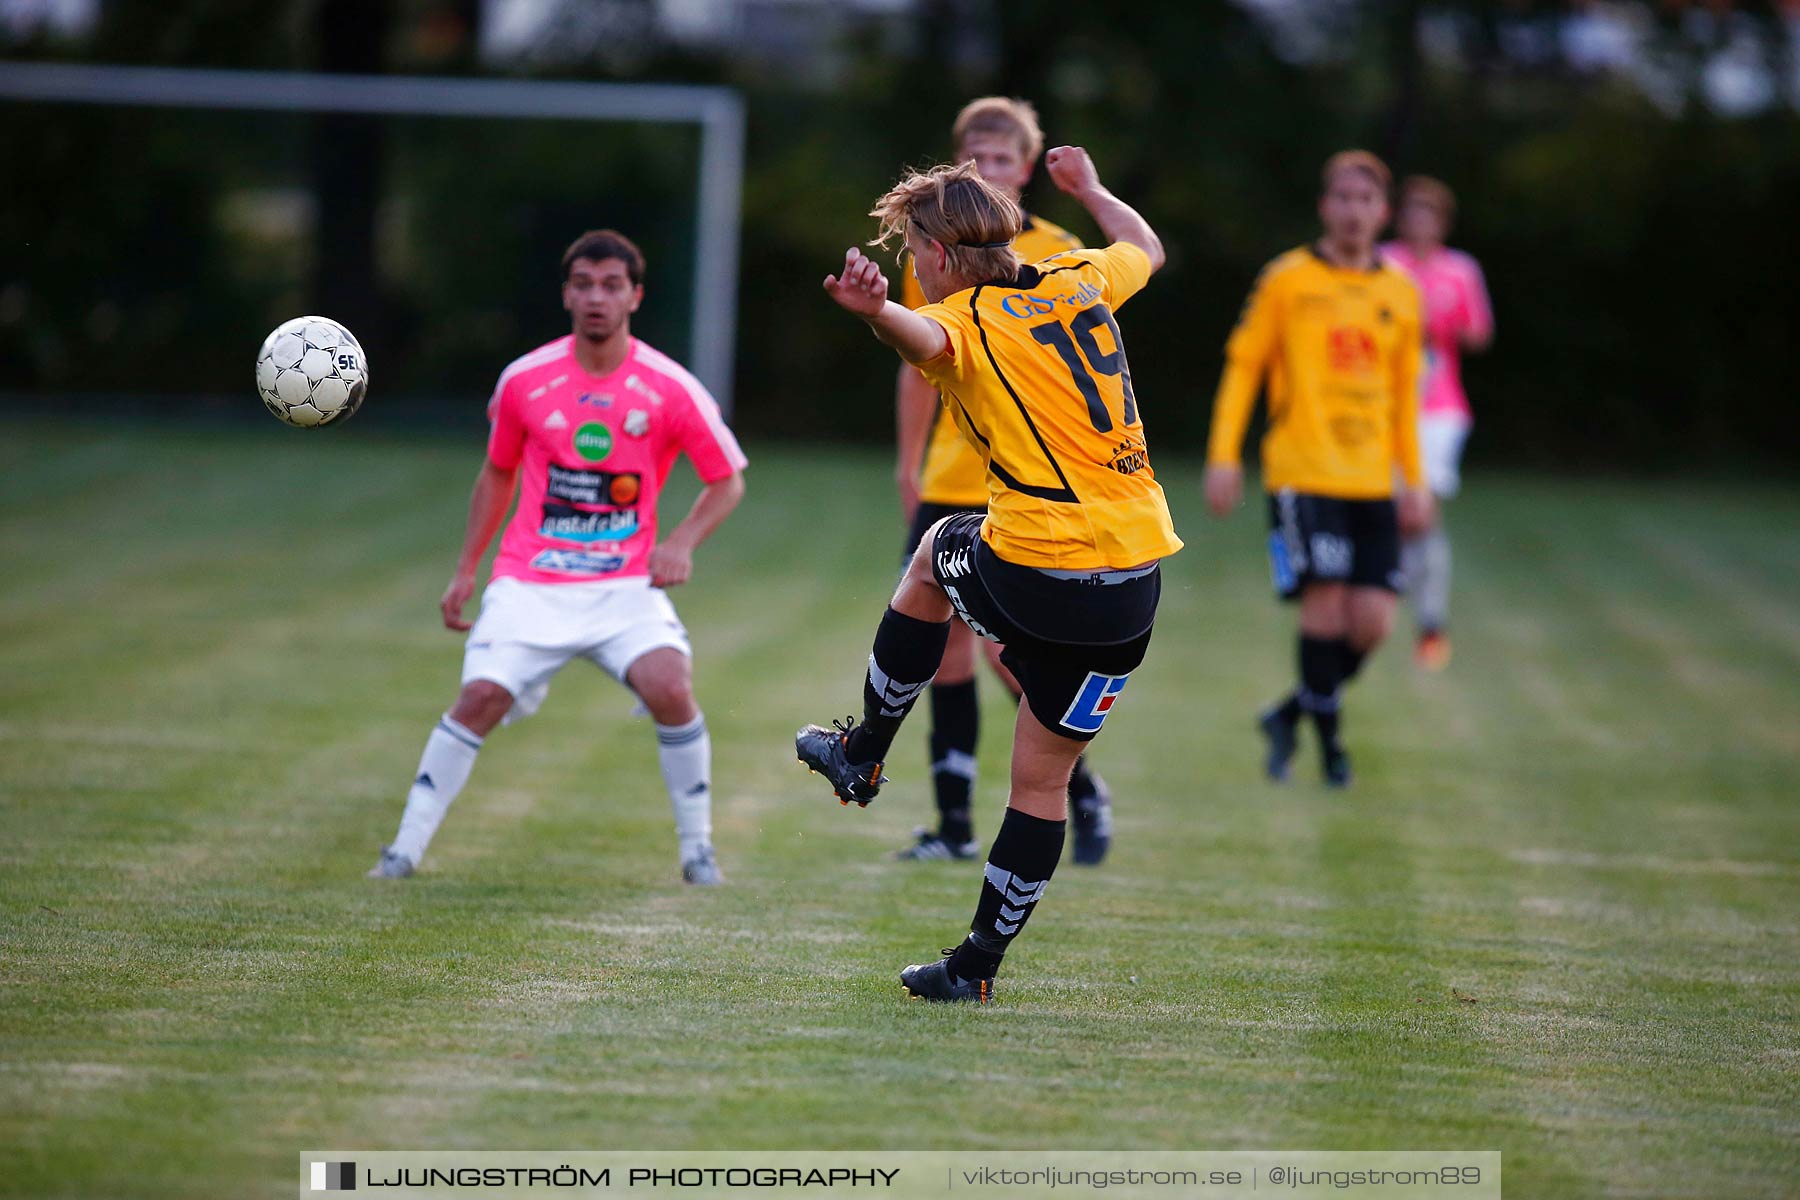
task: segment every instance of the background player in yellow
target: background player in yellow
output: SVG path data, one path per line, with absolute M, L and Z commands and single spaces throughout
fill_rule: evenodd
M 999 661 L 999 647 L 954 623 L 941 666 L 929 690 L 929 750 L 938 828 L 915 830 L 915 842 L 897 855 L 905 860 L 974 859 L 980 851 L 972 820 L 972 798 L 977 772 L 979 709 L 975 677 L 978 647 L 983 648 L 998 677 L 1017 699 L 1019 686 Z M 904 569 L 929 526 L 949 514 L 984 511 L 987 501 L 986 468 L 977 453 L 941 408 L 938 393 L 910 363 L 901 362 L 896 383 L 897 481 L 907 533 L 901 560 Z M 989 95 L 970 102 L 960 112 L 952 128 L 956 162 L 971 162 L 986 180 L 1018 202 L 1044 145 L 1035 107 L 1021 99 Z M 1109 789 L 1079 758 L 1069 785 L 1075 863 L 1097 865 L 1109 849 L 1112 825 Z M 1082 248 L 1076 236 L 1021 208 L 1022 227 L 1012 245 L 1023 263 L 1032 263 L 1064 250 Z M 901 303 L 915 311 L 927 302 L 909 262 L 901 272 Z
M 1268 744 L 1266 771 L 1272 779 L 1286 779 L 1303 711 L 1314 717 L 1327 783 L 1343 787 L 1352 779 L 1349 760 L 1338 737 L 1340 691 L 1389 632 L 1400 585 L 1399 532 L 1429 528 L 1434 507 L 1421 470 L 1417 426 L 1421 336 L 1419 295 L 1410 277 L 1378 255 L 1374 240 L 1387 221 L 1390 174 L 1378 157 L 1346 150 L 1326 162 L 1319 210 L 1324 235 L 1315 243 L 1289 251 L 1264 267 L 1227 347 L 1227 361 L 1214 406 L 1205 485 L 1209 507 L 1221 517 L 1238 505 L 1242 495 L 1241 444 L 1259 385 L 1267 381 L 1267 429 L 1262 444 L 1262 467 L 1271 524 L 1269 551 L 1274 585 L 1284 599 L 1299 601 L 1299 686 L 1258 718 Z M 1403 478 L 1396 510 L 1396 469 Z
M 1021 264 L 1011 245 L 1022 222 L 1017 205 L 968 163 L 909 175 L 875 206 L 883 243 L 902 235 L 929 303 L 915 313 L 887 299 L 888 285 L 877 265 L 854 248 L 824 285 L 837 304 L 866 321 L 878 338 L 925 372 L 987 466 L 988 511 L 944 517 L 924 537 L 878 627 L 863 684 L 863 721 L 805 727 L 796 734 L 796 756 L 826 777 L 841 800 L 867 805 L 885 781 L 881 767 L 902 722 L 937 670 L 953 616 L 1006 647 L 1002 658 L 1025 691 L 1015 728 L 1009 806 L 989 853 L 970 935 L 941 961 L 907 967 L 900 980 L 913 997 L 986 1002 L 1002 956 L 1036 907 L 1061 854 L 1066 826 L 1068 777 L 1077 758 L 1101 728 L 1147 649 L 1160 591 L 1159 560 L 1181 548 L 1150 464 L 1124 344 L 1113 314 L 1164 262 L 1161 242 L 1140 215 L 1103 188 L 1085 150 L 1059 146 L 1045 158 L 1053 182 L 1082 202 L 1111 243 L 1105 250 L 1071 250 L 1034 265 Z

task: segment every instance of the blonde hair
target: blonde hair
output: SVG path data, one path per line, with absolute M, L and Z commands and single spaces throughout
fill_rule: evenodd
M 1392 179 L 1390 170 L 1380 158 L 1368 151 L 1357 149 L 1339 151 L 1326 161 L 1321 175 L 1323 187 L 1329 191 L 1333 177 L 1341 170 L 1352 170 L 1364 172 L 1374 180 L 1385 194 L 1391 189 Z
M 870 215 L 880 220 L 879 233 L 869 244 L 887 247 L 896 236 L 903 242 L 909 227 L 944 245 L 952 275 L 972 281 L 1010 279 L 1019 272 L 1021 261 L 1010 245 L 1020 232 L 1024 220 L 1018 205 L 1005 193 L 983 179 L 972 162 L 936 166 L 927 171 L 910 170 L 871 210 Z
M 1013 136 L 1019 141 L 1024 160 L 1034 164 L 1042 152 L 1044 139 L 1034 105 L 1023 99 L 998 96 L 989 96 L 970 101 L 959 113 L 953 125 L 953 140 L 959 154 L 966 137 L 971 134 L 1001 134 Z
M 1456 203 L 1452 189 L 1440 180 L 1422 175 L 1407 177 L 1401 188 L 1402 203 L 1416 198 L 1436 208 L 1447 222 L 1455 215 Z

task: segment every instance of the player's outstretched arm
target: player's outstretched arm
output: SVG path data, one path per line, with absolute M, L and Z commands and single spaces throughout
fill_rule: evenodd
M 1070 195 L 1084 206 L 1101 230 L 1108 243 L 1129 242 L 1144 250 L 1151 260 L 1152 271 L 1159 270 L 1167 259 L 1161 240 L 1146 220 L 1133 208 L 1115 196 L 1101 184 L 1097 171 L 1087 151 L 1083 147 L 1057 146 L 1046 153 L 1045 162 L 1050 177 L 1059 189 Z
M 948 336 L 941 325 L 889 300 L 887 281 L 875 261 L 853 247 L 847 251 L 843 269 L 838 275 L 828 275 L 823 282 L 824 289 L 838 305 L 867 322 L 879 340 L 897 351 L 902 358 L 911 363 L 923 363 L 939 357 L 948 348 Z
M 477 478 L 471 497 L 464 542 L 452 578 L 439 604 L 445 626 L 456 631 L 467 631 L 472 624 L 462 616 L 462 611 L 473 592 L 480 561 L 510 507 L 517 480 L 517 468 L 504 469 L 487 460 Z
M 1205 492 L 1209 508 L 1215 516 L 1225 517 L 1241 503 L 1243 493 L 1242 446 L 1254 403 L 1268 363 L 1281 336 L 1283 306 L 1276 293 L 1283 286 L 1276 275 L 1266 268 L 1255 284 L 1238 323 L 1226 345 L 1226 362 L 1214 400 L 1208 444 Z

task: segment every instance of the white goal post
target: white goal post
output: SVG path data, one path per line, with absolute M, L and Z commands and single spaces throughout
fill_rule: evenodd
M 731 415 L 745 119 L 742 98 L 729 88 L 664 84 L 626 84 L 353 75 L 0 62 L 0 99 L 38 102 L 410 116 L 539 119 L 698 124 L 701 134 L 692 308 L 692 369 Z

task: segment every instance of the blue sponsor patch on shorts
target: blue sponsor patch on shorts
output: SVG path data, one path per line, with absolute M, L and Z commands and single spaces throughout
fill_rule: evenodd
M 627 560 L 625 555 L 549 549 L 541 551 L 530 560 L 530 567 L 546 572 L 587 575 L 612 573 L 622 569 Z
M 1099 731 L 1129 679 L 1129 675 L 1112 676 L 1090 671 L 1060 723 L 1064 726 L 1082 733 L 1095 734 Z
M 1284 595 L 1290 593 L 1296 588 L 1298 581 L 1289 553 L 1286 541 L 1279 530 L 1269 533 L 1269 554 L 1272 583 L 1275 590 Z

